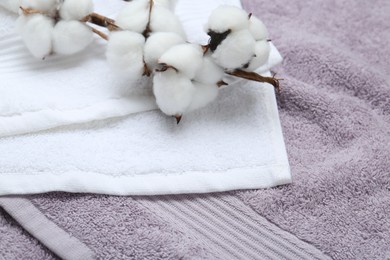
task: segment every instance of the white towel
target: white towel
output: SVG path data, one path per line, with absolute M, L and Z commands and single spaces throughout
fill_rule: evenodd
M 292 182 L 279 120 L 273 87 L 266 84 L 240 81 L 222 90 L 217 101 L 203 109 L 186 115 L 178 127 L 172 119 L 155 110 L 131 115 L 127 114 L 154 109 L 154 100 L 145 92 L 128 93 L 126 81 L 114 77 L 105 64 L 103 43 L 97 40 L 87 53 L 72 57 L 51 57 L 44 61 L 31 60 L 17 36 L 9 32 L 0 35 L 0 136 L 9 136 L 0 138 L 0 195 L 38 193 L 53 191 L 86 192 L 122 195 L 142 195 L 209 192 L 270 187 Z M 224 3 L 240 6 L 237 0 L 212 0 L 192 1 L 180 0 L 176 10 L 183 22 L 191 40 L 203 41 L 202 27 L 212 9 Z M 98 13 L 114 14 L 118 7 L 115 1 L 96 0 Z M 269 62 L 263 70 L 279 63 L 282 59 L 274 47 Z M 12 135 L 52 128 L 56 129 L 16 136 Z M 59 126 L 98 120 L 103 120 L 69 126 Z M 106 118 L 129 115 L 115 120 Z M 3 16 L 4 20 L 13 21 L 10 17 Z

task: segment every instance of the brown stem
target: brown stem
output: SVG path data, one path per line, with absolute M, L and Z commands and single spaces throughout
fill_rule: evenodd
M 38 10 L 33 9 L 29 8 L 23 8 L 22 6 L 18 7 L 21 9 L 24 15 L 39 14 L 45 14 L 45 13 Z
M 149 0 L 149 16 L 147 24 L 145 29 L 143 33 L 143 36 L 147 39 L 151 32 L 150 24 L 151 22 L 151 17 L 154 4 L 154 1 L 153 0 Z
M 176 115 L 174 116 L 175 118 L 178 125 L 182 119 L 182 115 Z
M 108 36 L 104 33 L 96 29 L 91 26 L 87 25 L 89 27 L 92 29 L 93 33 L 97 34 L 99 36 L 105 40 L 109 41 L 108 40 Z
M 206 54 L 209 50 L 210 49 L 210 45 L 208 44 L 206 45 L 201 45 L 203 51 L 203 55 L 207 55 Z
M 144 61 L 143 76 L 151 77 L 149 76 L 151 76 L 151 72 L 147 65 L 145 61 Z
M 218 81 L 217 84 L 218 88 L 220 88 L 220 87 L 228 85 L 228 83 L 227 83 L 222 80 Z
M 82 22 L 89 22 L 99 26 L 107 28 L 109 31 L 113 31 L 120 30 L 120 27 L 115 24 L 115 20 L 112 19 L 104 16 L 97 13 L 91 13 L 91 14 L 87 16 L 80 20 Z
M 226 72 L 227 74 L 241 78 L 254 81 L 266 83 L 273 85 L 277 92 L 280 93 L 280 85 L 279 80 L 281 80 L 274 77 L 265 77 L 258 74 L 254 72 L 248 72 L 243 70 L 237 69 L 235 70 L 231 72 Z

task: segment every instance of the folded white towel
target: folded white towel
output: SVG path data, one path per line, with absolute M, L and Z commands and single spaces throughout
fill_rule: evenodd
M 105 64 L 102 44 L 98 39 L 86 53 L 72 57 L 51 57 L 44 61 L 30 59 L 19 38 L 11 33 L 0 34 L 0 137 L 58 127 L 54 130 L 25 135 L 0 138 L 0 195 L 35 193 L 54 191 L 87 192 L 123 195 L 131 195 L 210 192 L 254 188 L 265 188 L 292 182 L 278 115 L 273 87 L 269 85 L 242 81 L 222 90 L 217 101 L 203 109 L 186 115 L 178 127 L 174 122 L 157 111 L 144 112 L 117 119 L 111 119 L 75 126 L 62 127 L 58 126 L 120 116 L 156 108 L 153 99 L 143 91 L 128 94 L 126 80 L 114 78 Z M 225 3 L 239 6 L 239 0 L 186 1 L 181 0 L 176 11 L 180 16 L 191 39 L 202 40 L 202 26 L 211 10 L 220 4 Z M 114 14 L 118 7 L 115 1 L 96 0 L 98 12 Z M 280 62 L 282 58 L 274 47 L 270 59 L 264 70 Z

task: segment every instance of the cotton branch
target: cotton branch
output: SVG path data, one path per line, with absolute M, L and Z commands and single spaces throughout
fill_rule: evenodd
M 107 28 L 110 31 L 120 30 L 119 25 L 118 27 L 115 23 L 115 20 L 112 19 L 104 16 L 97 13 L 92 13 L 80 20 L 82 22 L 87 22 L 103 27 Z
M 258 74 L 254 72 L 248 72 L 243 70 L 237 69 L 231 72 L 225 72 L 228 74 L 237 77 L 249 80 L 265 83 L 269 83 L 269 84 L 273 85 L 277 92 L 280 93 L 280 82 L 279 84 L 280 79 L 275 78 L 275 76 L 271 77 L 265 77 Z

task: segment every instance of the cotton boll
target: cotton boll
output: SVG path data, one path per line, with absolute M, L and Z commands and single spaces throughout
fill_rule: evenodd
M 53 51 L 59 54 L 70 55 L 81 51 L 87 47 L 91 43 L 93 39 L 93 33 L 91 29 L 83 23 L 76 21 L 67 21 L 63 20 L 58 22 L 55 26 L 53 32 Z
M 116 19 L 116 23 L 120 28 L 131 31 L 139 33 L 143 33 L 145 31 L 147 24 L 149 20 L 149 14 L 150 4 L 149 0 L 133 0 L 126 5 L 119 13 Z
M 153 79 L 153 92 L 155 96 L 157 104 L 161 111 L 167 115 L 174 116 L 181 116 L 186 112 L 192 101 L 193 96 L 195 89 L 193 84 L 190 79 L 183 74 L 179 73 L 172 69 L 168 69 L 168 70 L 164 72 L 160 72 L 156 73 Z
M 53 20 L 43 15 L 39 14 L 32 14 L 34 15 L 23 16 L 25 15 L 19 16 L 16 22 L 16 30 L 20 33 L 25 44 L 28 49 L 34 57 L 42 59 L 51 53 L 52 49 L 52 35 L 54 24 Z
M 146 42 L 144 52 L 144 58 L 150 70 L 155 70 L 158 60 L 162 55 L 165 52 L 175 45 L 181 44 L 185 42 L 183 38 L 175 33 L 169 32 L 155 32 L 157 33 L 152 33 Z
M 118 31 L 110 34 L 109 40 L 107 46 L 106 55 L 109 65 L 117 72 L 121 74 L 125 74 L 135 80 L 139 79 L 142 75 L 144 71 L 143 52 L 145 42 L 145 38 L 140 34 L 134 32 L 126 31 Z
M 174 67 L 180 72 L 186 75 L 188 78 L 193 79 L 201 66 L 203 61 L 203 51 L 201 46 L 196 44 L 184 43 L 186 44 L 180 44 L 175 46 L 171 48 L 162 55 L 158 61 L 158 63 L 162 63 L 167 64 Z
M 217 8 L 213 11 L 209 17 L 208 22 L 206 26 L 206 31 L 212 31 L 218 33 L 222 33 L 228 30 L 237 31 L 248 28 L 249 24 L 248 14 L 240 8 L 232 6 L 224 5 Z
M 214 62 L 214 60 L 209 56 L 204 56 L 203 61 L 201 66 L 197 72 L 195 76 L 194 80 L 201 83 L 210 85 L 214 85 L 222 79 L 224 75 L 224 70 Z
M 256 41 L 265 40 L 268 38 L 268 31 L 266 27 L 263 22 L 256 17 L 252 15 L 250 18 L 249 23 L 249 29 L 253 36 Z
M 93 12 L 93 4 L 92 0 L 65 0 L 61 6 L 59 12 L 60 10 L 60 16 L 62 19 L 69 20 L 79 20 L 83 18 Z
M 21 4 L 21 0 L 0 0 L 0 6 L 14 13 L 18 13 L 19 12 L 19 8 Z
M 152 32 L 173 32 L 179 35 L 184 38 L 186 38 L 186 35 L 183 28 L 181 23 L 177 16 L 170 10 L 169 9 L 162 6 L 156 5 L 152 8 L 152 12 L 150 22 L 150 28 Z
M 237 32 L 233 32 L 223 41 L 221 43 L 213 53 L 212 56 L 216 63 L 220 66 L 226 69 L 234 69 L 243 67 L 246 64 L 253 58 L 255 50 L 255 41 L 249 30 L 242 30 Z
M 256 56 L 251 60 L 247 69 L 245 70 L 249 71 L 253 71 L 255 70 L 266 63 L 268 60 L 270 54 L 270 50 L 271 50 L 269 42 L 267 40 L 264 40 L 256 42 L 255 49 L 255 54 Z
M 218 86 L 214 84 L 204 84 L 197 82 L 193 82 L 195 88 L 192 101 L 187 111 L 191 111 L 202 108 L 209 104 L 210 103 L 215 100 L 218 95 Z

